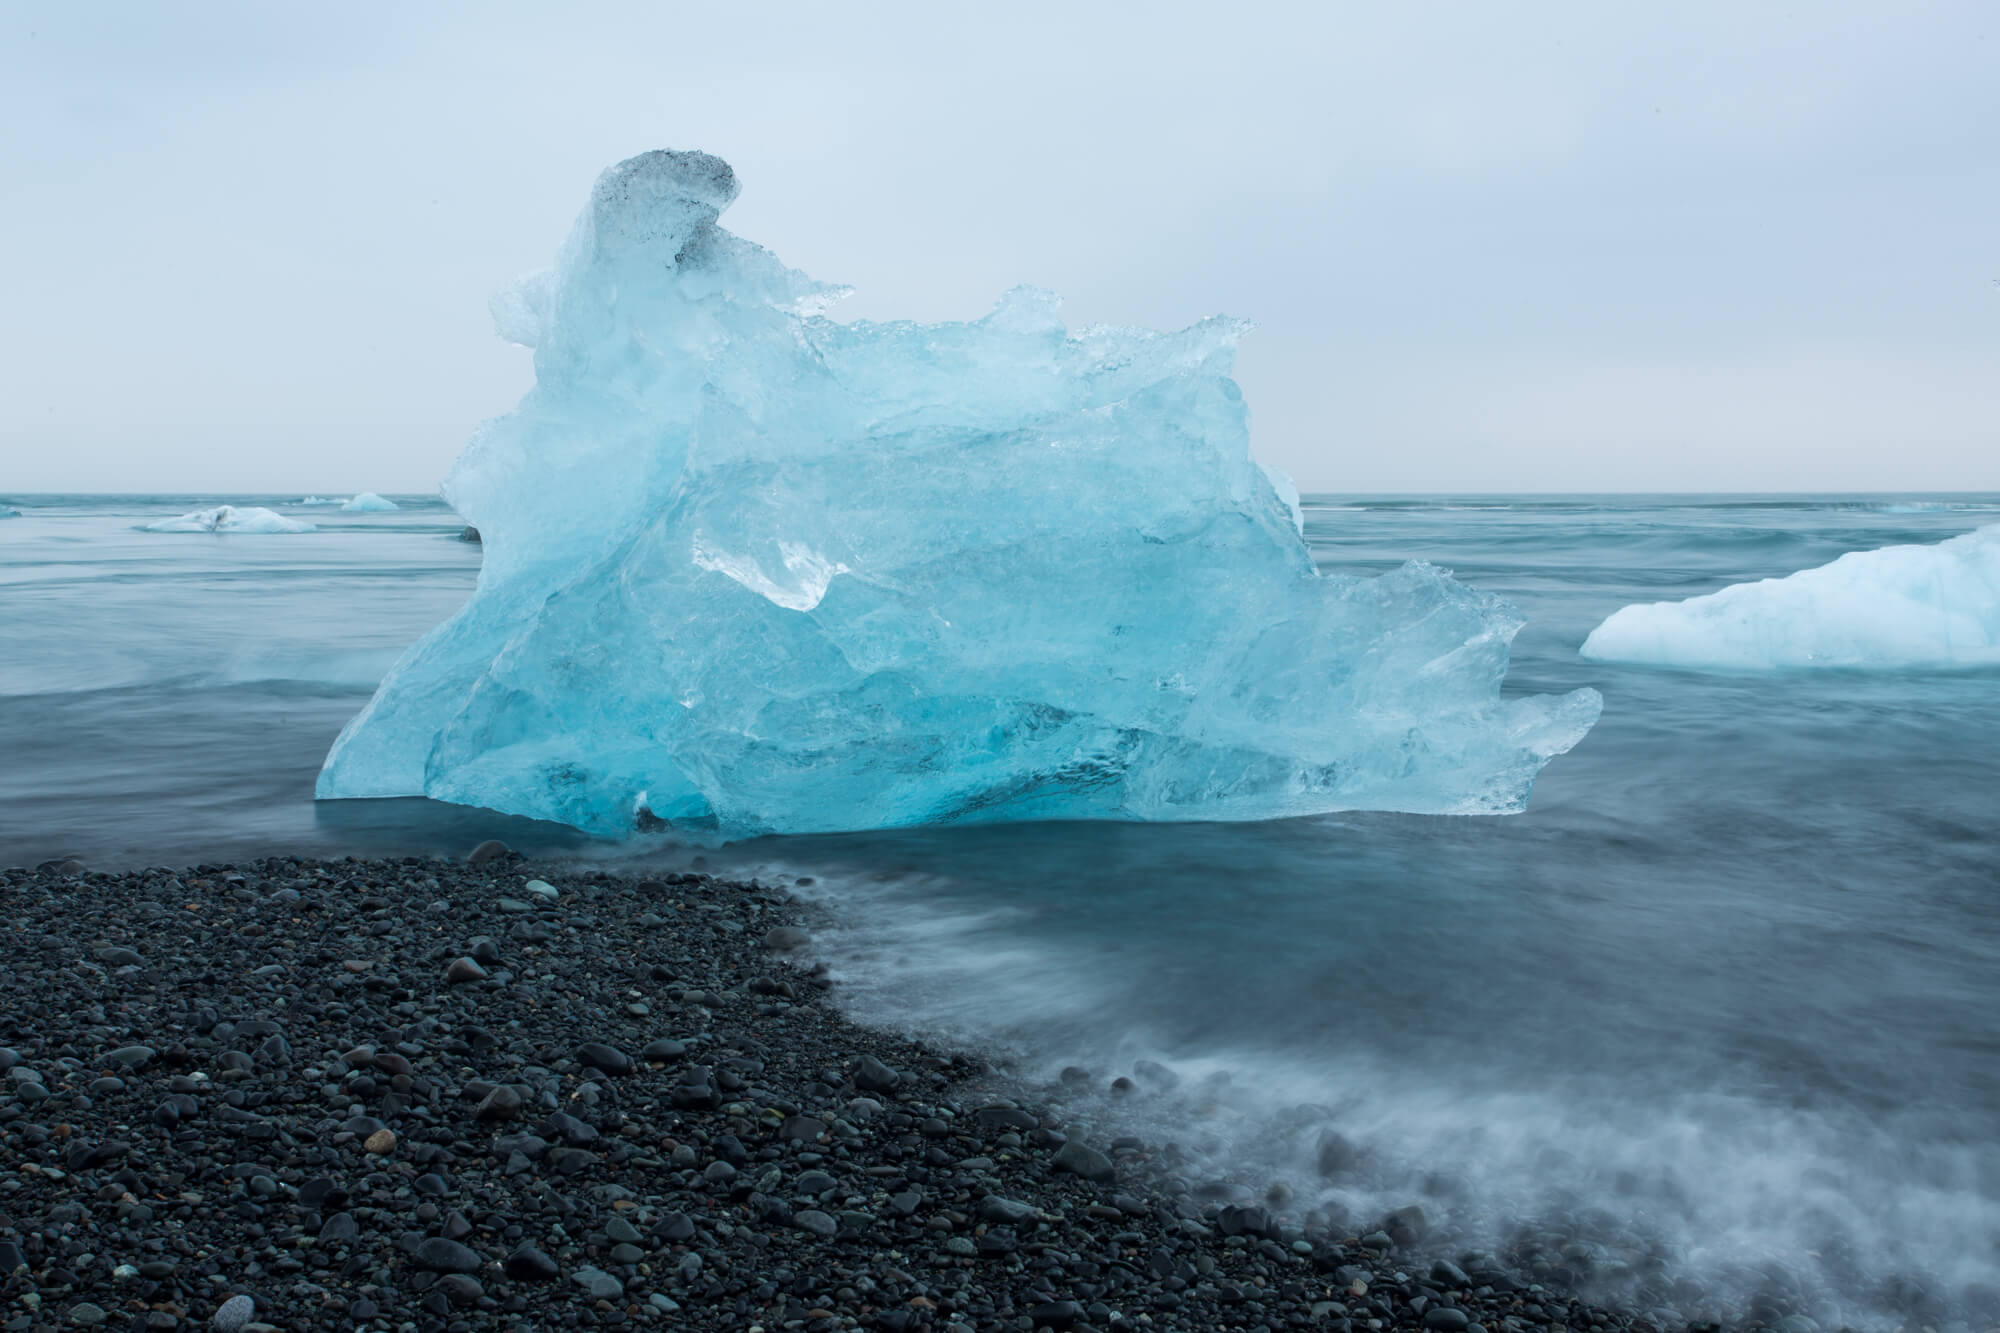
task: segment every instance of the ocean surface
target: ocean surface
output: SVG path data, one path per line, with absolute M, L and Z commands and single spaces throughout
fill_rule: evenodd
M 1283 1184 L 1294 1208 L 1342 1211 L 1362 1230 L 1405 1203 L 1423 1206 L 1442 1253 L 1486 1250 L 1672 1319 L 1802 1313 L 1824 1326 L 1983 1328 L 2000 1321 L 2000 670 L 1715 674 L 1586 662 L 1575 651 L 1591 627 L 1625 603 L 1680 598 L 1895 543 L 1938 541 L 2000 520 L 2000 495 L 1308 497 L 1307 536 L 1322 566 L 1369 573 L 1420 557 L 1513 600 L 1526 616 L 1508 688 L 1528 694 L 1597 686 L 1604 720 L 1543 775 L 1526 815 L 1486 819 L 1357 814 L 1250 825 L 1018 825 L 684 847 L 664 839 L 605 845 L 559 829 L 415 800 L 314 805 L 311 784 L 327 746 L 403 648 L 464 601 L 481 557 L 439 500 L 398 496 L 399 512 L 356 515 L 267 496 L 0 496 L 24 515 L 0 525 L 0 865 L 73 854 L 102 869 L 255 855 L 460 852 L 489 835 L 536 853 L 802 877 L 841 923 L 821 939 L 859 1016 L 1003 1052 L 1029 1080 L 1078 1064 L 1104 1081 L 1155 1060 L 1138 1093 L 1082 1109 L 1182 1146 L 1188 1177 L 1258 1195 Z M 302 535 L 154 534 L 135 525 L 222 502 L 265 505 L 320 526 Z

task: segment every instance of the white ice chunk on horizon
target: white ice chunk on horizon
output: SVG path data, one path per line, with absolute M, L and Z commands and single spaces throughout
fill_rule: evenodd
M 1818 667 L 1857 668 L 1949 667 L 2000 664 L 2000 524 L 1931 545 L 1910 544 L 1846 554 L 1827 564 L 1782 577 L 1735 585 L 1684 601 L 1632 605 L 1615 612 L 1588 636 L 1580 651 L 1585 658 L 1698 668 L 1766 670 Z
M 716 224 L 739 188 L 729 165 L 704 153 L 652 152 L 605 172 L 552 270 L 516 282 L 492 303 L 501 335 L 533 348 L 537 383 L 515 411 L 482 427 L 445 481 L 444 496 L 484 538 L 484 563 L 473 600 L 410 651 L 332 747 L 317 785 L 321 798 L 422 795 L 614 833 L 664 822 L 733 836 L 1004 819 L 1259 819 L 1359 808 L 1448 813 L 1519 811 L 1540 768 L 1581 739 L 1602 707 L 1594 691 L 1504 700 L 1498 695 L 1520 619 L 1508 605 L 1418 561 L 1375 579 L 1317 572 L 1301 537 L 1291 484 L 1251 458 L 1246 407 L 1229 371 L 1245 323 L 1216 317 L 1176 332 L 1063 326 L 1054 295 L 1020 288 L 972 323 L 834 323 L 820 314 L 839 294 Z
M 223 505 L 139 526 L 143 531 L 167 533 L 272 534 L 303 533 L 317 531 L 313 524 L 285 517 L 267 508 Z
M 300 499 L 297 503 L 302 506 L 320 506 L 341 505 L 346 503 L 338 498 L 332 498 L 309 495 Z
M 398 510 L 401 506 L 374 493 L 364 492 L 356 495 L 341 505 L 342 512 L 389 512 Z

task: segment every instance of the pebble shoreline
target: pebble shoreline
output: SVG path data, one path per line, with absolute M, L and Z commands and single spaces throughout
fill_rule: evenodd
M 809 911 L 781 888 L 688 874 L 640 877 L 530 863 L 489 843 L 465 860 L 271 860 L 109 874 L 68 862 L 0 872 L 0 1329 L 466 1330 L 588 1328 L 1024 1333 L 1040 1330 L 1430 1330 L 1434 1333 L 1655 1333 L 1646 1319 L 1574 1302 L 1477 1261 L 1427 1253 L 1417 1209 L 1335 1233 L 1271 1206 L 1205 1200 L 1171 1178 L 1167 1157 L 1133 1138 L 1096 1142 L 964 1056 L 846 1021 L 812 958 Z

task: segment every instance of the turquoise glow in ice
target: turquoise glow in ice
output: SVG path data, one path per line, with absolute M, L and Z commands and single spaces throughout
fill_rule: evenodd
M 1254 819 L 1356 808 L 1475 813 L 1520 810 L 1540 767 L 1582 737 L 1601 707 L 1594 692 L 1501 701 L 1498 691 L 1519 620 L 1507 605 L 1416 562 L 1376 579 L 1317 574 L 1298 531 L 1290 488 L 1250 458 L 1246 409 L 1229 369 L 1243 323 L 1216 317 L 1177 332 L 1063 327 L 1053 295 L 1021 288 L 975 323 L 834 323 L 820 312 L 840 294 L 716 225 L 739 188 L 728 164 L 706 154 L 650 152 L 603 174 L 554 269 L 516 282 L 492 303 L 502 334 L 534 348 L 537 384 L 515 411 L 480 430 L 445 483 L 445 495 L 483 535 L 485 564 L 472 602 L 410 651 L 335 744 L 318 783 L 322 798 L 420 794 L 612 832 L 665 820 L 736 835 L 1023 818 Z

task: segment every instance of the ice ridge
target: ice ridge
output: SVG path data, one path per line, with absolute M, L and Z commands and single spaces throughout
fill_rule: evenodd
M 1374 579 L 1317 571 L 1301 538 L 1296 491 L 1250 457 L 1247 410 L 1229 369 L 1244 323 L 1215 317 L 1175 332 L 1063 326 L 1053 294 L 1017 288 L 983 319 L 961 323 L 834 323 L 822 311 L 845 291 L 814 280 L 717 224 L 739 187 L 729 164 L 701 152 L 650 152 L 604 172 L 552 269 L 514 282 L 491 302 L 500 334 L 533 349 L 537 383 L 514 411 L 481 427 L 443 485 L 446 498 L 484 538 L 484 565 L 471 602 L 411 650 L 332 747 L 317 786 L 321 798 L 425 795 L 613 833 L 665 823 L 730 836 L 1028 818 L 1257 819 L 1357 808 L 1463 813 L 1519 811 L 1540 768 L 1581 739 L 1601 710 L 1596 693 L 1500 699 L 1518 616 L 1504 603 L 1418 561 Z
M 1586 658 L 1702 668 L 1765 670 L 1817 667 L 1879 668 L 2000 664 L 2000 524 L 1931 545 L 1909 544 L 1846 554 L 1827 564 L 1782 577 L 1735 585 L 1684 601 L 1629 605 L 1611 615 L 1588 636 L 1581 650 Z

